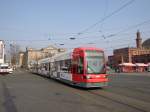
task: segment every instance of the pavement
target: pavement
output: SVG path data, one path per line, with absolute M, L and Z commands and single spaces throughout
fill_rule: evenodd
M 28 72 L 24 70 L 17 70 L 12 74 L 4 75 L 0 75 L 0 112 L 150 112 L 150 73 L 141 73 L 139 74 L 135 73 L 129 74 L 131 73 L 115 73 L 109 76 L 109 83 L 108 87 L 95 89 L 84 89 L 70 86 L 51 79 L 33 74 Z

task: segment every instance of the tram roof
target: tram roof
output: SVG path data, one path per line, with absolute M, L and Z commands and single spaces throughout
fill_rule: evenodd
M 71 59 L 72 55 L 72 52 L 68 51 L 68 52 L 61 53 L 56 55 L 57 56 L 54 56 L 55 61 L 65 60 L 70 59 Z
M 45 63 L 50 62 L 55 60 L 56 61 L 64 60 L 71 59 L 72 55 L 72 52 L 75 50 L 97 50 L 104 51 L 100 48 L 92 47 L 77 47 L 79 48 L 75 48 L 72 50 L 57 54 L 51 57 L 45 58 L 38 61 L 38 63 Z
M 38 63 L 42 63 L 53 62 L 55 60 L 56 61 L 63 60 L 70 59 L 72 54 L 71 51 L 67 51 L 69 52 L 65 52 L 54 55 L 54 56 L 42 59 L 39 60 Z
M 51 57 L 49 57 L 47 58 L 41 59 L 37 62 L 40 63 L 45 63 L 49 62 Z
M 75 50 L 79 49 L 80 50 L 96 50 L 105 51 L 103 49 L 94 47 L 84 47 L 86 46 L 82 47 L 75 48 Z

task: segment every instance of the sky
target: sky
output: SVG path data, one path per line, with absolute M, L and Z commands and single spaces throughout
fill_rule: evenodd
M 26 47 L 30 48 L 31 47 L 37 49 L 45 47 L 49 45 L 53 45 L 59 47 L 70 49 L 81 46 L 93 46 L 98 47 L 104 49 L 107 55 L 111 55 L 114 49 L 125 47 L 135 47 L 135 41 L 137 29 L 141 32 L 141 36 L 143 41 L 150 38 L 150 0 L 0 0 L 0 40 L 4 40 L 7 47 L 12 43 L 20 45 L 22 50 L 25 50 Z M 69 39 L 73 37 L 75 39 Z

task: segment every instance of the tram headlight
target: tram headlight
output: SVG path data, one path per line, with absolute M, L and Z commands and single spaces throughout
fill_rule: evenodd
M 108 75 L 104 75 L 104 78 L 108 78 Z
M 92 77 L 88 75 L 86 75 L 82 77 L 85 79 L 90 79 Z
M 91 78 L 88 74 L 86 77 L 86 79 L 90 79 Z

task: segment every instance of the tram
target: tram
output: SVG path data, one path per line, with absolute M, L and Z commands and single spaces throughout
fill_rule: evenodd
M 67 52 L 56 55 L 50 58 L 46 58 L 38 61 L 38 68 L 37 72 L 38 74 L 50 77 L 64 82 L 69 84 L 77 86 L 86 88 L 99 87 L 103 87 L 108 85 L 108 78 L 106 73 L 106 69 L 104 52 L 102 49 L 90 47 L 80 47 L 78 48 L 74 48 L 72 52 Z

